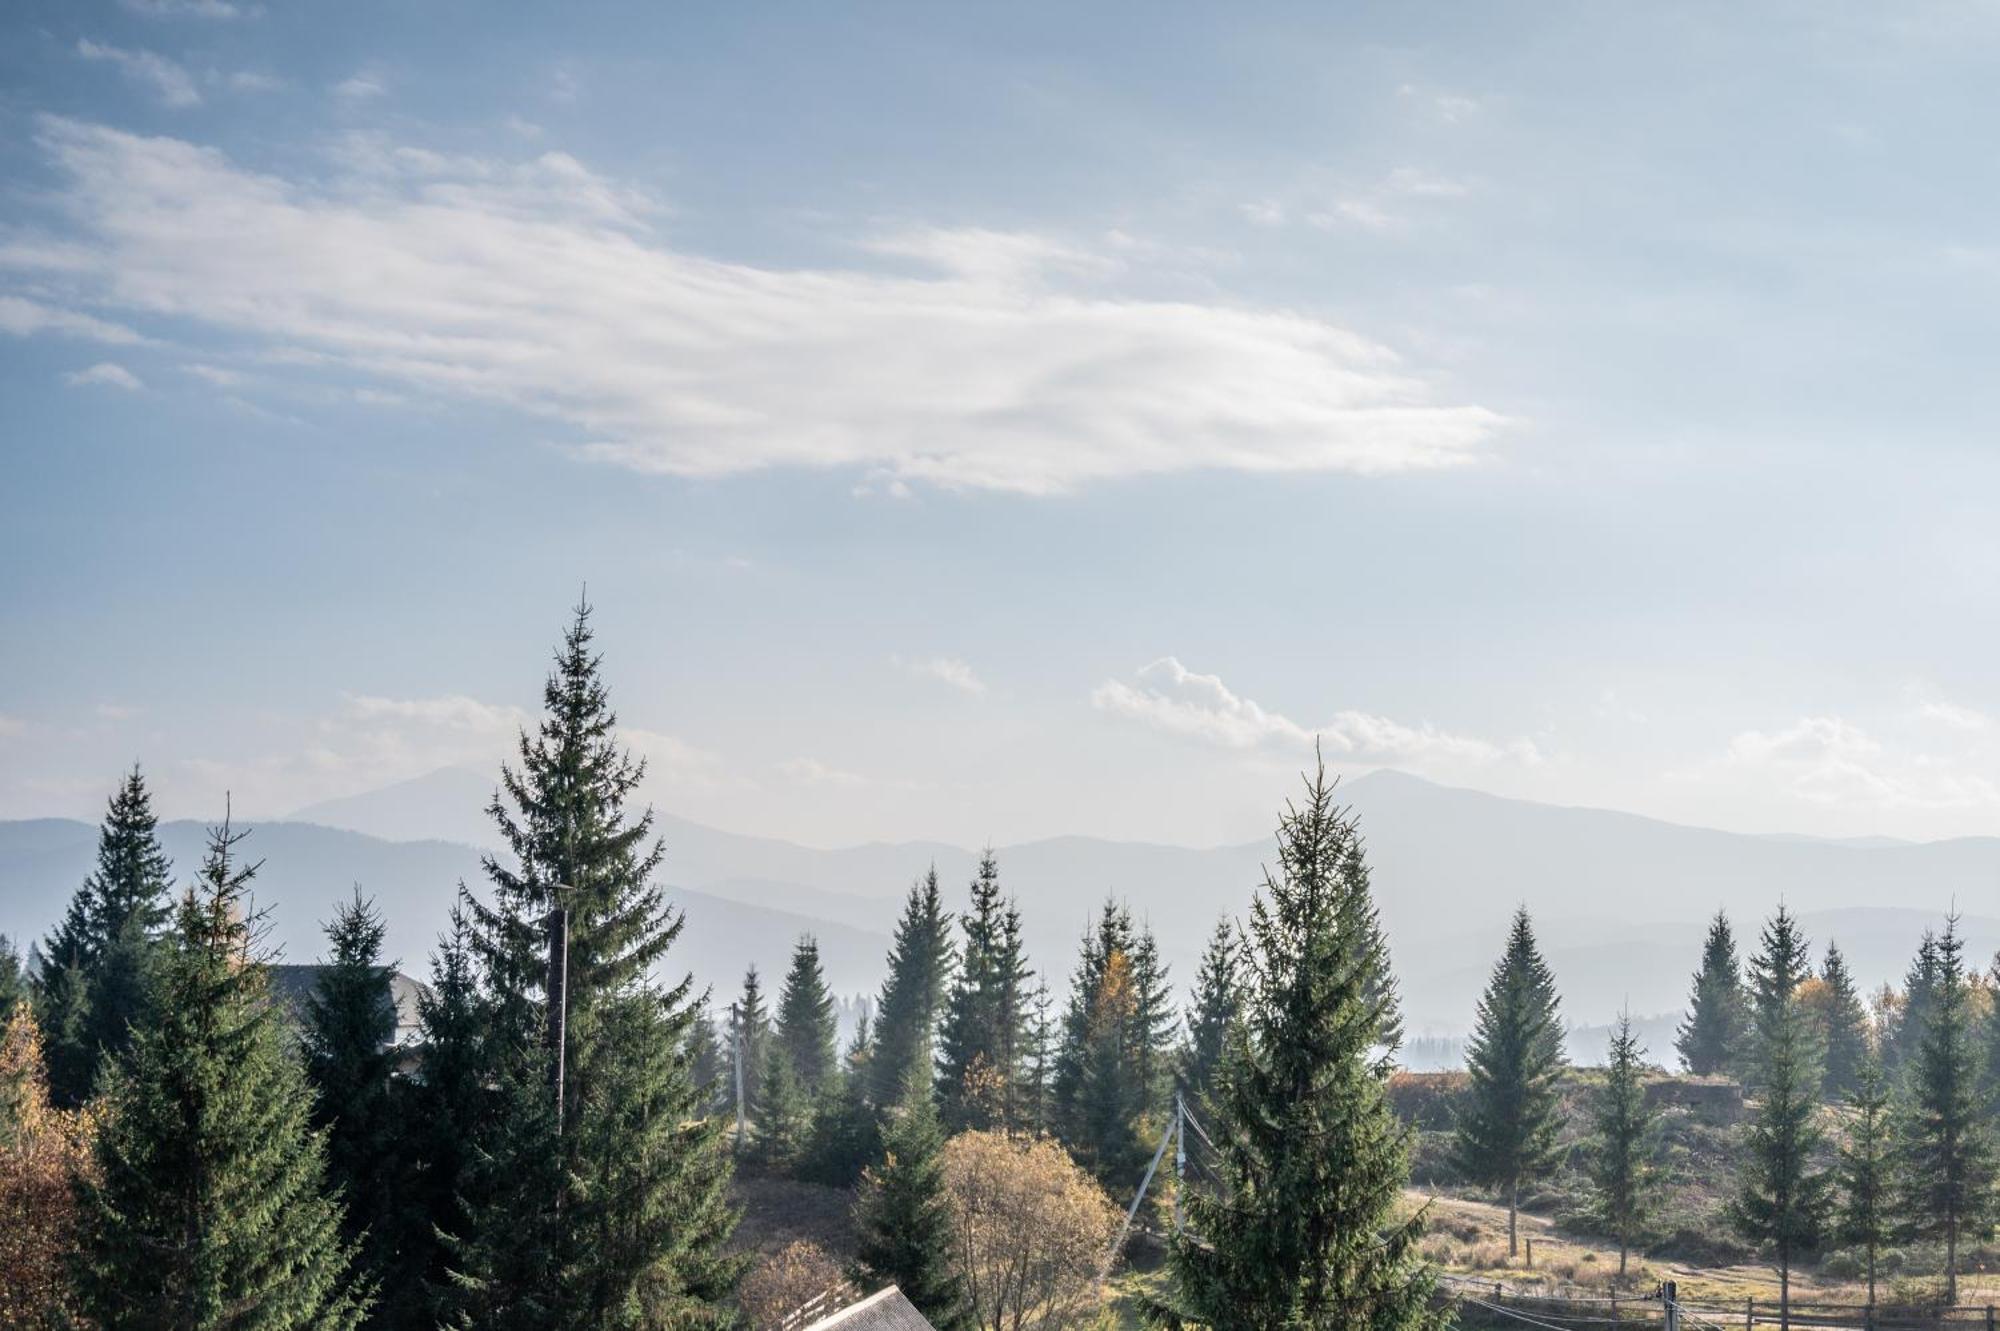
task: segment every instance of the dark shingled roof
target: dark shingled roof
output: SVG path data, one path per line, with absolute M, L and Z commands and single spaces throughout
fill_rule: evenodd
M 327 967 L 318 965 L 276 964 L 268 968 L 272 991 L 293 1021 L 303 1020 L 306 1002 L 318 985 L 320 975 Z M 397 1031 L 393 1042 L 401 1047 L 414 1043 L 419 1033 L 418 997 L 426 989 L 421 983 L 398 971 L 391 974 L 390 980 L 392 996 L 397 1009 Z
M 865 1299 L 812 1324 L 804 1331 L 935 1331 L 931 1323 L 892 1285 Z

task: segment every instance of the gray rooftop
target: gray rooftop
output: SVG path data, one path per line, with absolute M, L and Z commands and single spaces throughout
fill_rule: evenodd
M 804 1331 L 935 1331 L 931 1323 L 892 1285 L 861 1301 L 838 1311 L 812 1324 Z

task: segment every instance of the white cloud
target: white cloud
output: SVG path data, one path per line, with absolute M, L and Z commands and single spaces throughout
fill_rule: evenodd
M 1350 222 L 1372 230 L 1386 231 L 1401 227 L 1410 220 L 1407 204 L 1431 203 L 1462 198 L 1471 192 L 1466 183 L 1405 166 L 1394 169 L 1385 178 L 1363 191 L 1334 201 L 1329 210 L 1314 213 L 1309 219 L 1314 225 L 1327 228 Z
M 1876 809 L 1893 807 L 1960 808 L 2000 803 L 2000 789 L 1984 776 L 1926 754 L 1897 756 L 1860 727 L 1835 715 L 1806 716 L 1784 729 L 1769 731 L 1753 729 L 1739 733 L 1730 742 L 1721 764 L 1772 782 L 1789 795 L 1808 803 Z
M 133 719 L 141 715 L 141 709 L 132 706 L 106 702 L 97 703 L 93 710 L 98 719 L 104 722 L 113 724 Z
M 261 93 L 277 91 L 287 86 L 285 81 L 279 77 L 261 72 L 244 70 L 230 73 L 224 81 L 231 90 L 240 92 Z
M 680 251 L 651 234 L 643 201 L 556 152 L 523 163 L 471 160 L 353 140 L 334 183 L 311 184 L 245 171 L 212 149 L 46 117 L 39 140 L 62 176 L 70 233 L 0 242 L 0 266 L 67 283 L 94 302 L 262 338 L 273 355 L 306 358 L 433 395 L 499 402 L 565 427 L 579 456 L 642 471 L 713 477 L 777 467 L 848 468 L 880 481 L 1053 494 L 1111 478 L 1200 470 L 1381 473 L 1459 465 L 1479 458 L 1504 422 L 1481 406 L 1446 403 L 1386 347 L 1304 313 L 1236 304 L 1152 299 L 1098 290 L 1089 255 L 1036 238 L 985 232 L 912 232 L 884 244 L 930 270 L 912 276 L 859 269 L 789 270 L 722 262 Z
M 144 388 L 143 382 L 125 367 L 112 362 L 101 362 L 82 370 L 68 373 L 64 377 L 64 382 L 73 387 L 99 385 L 113 387 L 126 391 L 138 391 Z
M 870 784 L 869 779 L 857 773 L 832 767 L 811 757 L 797 757 L 780 762 L 777 766 L 780 775 L 798 784 L 848 789 Z
M 236 387 L 243 383 L 245 377 L 240 371 L 204 363 L 192 363 L 182 367 L 185 372 L 217 387 L 228 388 Z
M 1982 732 L 1992 727 L 1994 718 L 1986 712 L 1942 698 L 1929 688 L 1919 683 L 1911 685 L 1907 691 L 1918 718 L 1941 725 L 1950 730 L 1965 732 Z
M 242 6 L 226 0 L 122 0 L 123 7 L 135 13 L 154 18 L 190 17 L 219 20 L 233 19 L 260 12 L 259 6 Z
M 17 336 L 29 336 L 43 332 L 94 340 L 114 345 L 133 345 L 145 340 L 133 329 L 70 310 L 50 307 L 24 298 L 0 295 L 0 331 Z
M 1317 740 L 1331 759 L 1403 765 L 1415 768 L 1476 766 L 1508 758 L 1531 764 L 1541 760 L 1531 741 L 1520 740 L 1504 745 L 1437 729 L 1429 724 L 1413 726 L 1359 710 L 1342 710 L 1321 726 L 1307 727 L 1233 692 L 1219 676 L 1190 671 L 1175 657 L 1164 657 L 1138 671 L 1138 686 L 1115 680 L 1105 682 L 1092 692 L 1091 703 L 1099 710 L 1145 724 L 1157 730 L 1234 749 L 1251 749 L 1271 745 L 1303 749 Z
M 164 105 L 173 108 L 183 108 L 198 105 L 202 99 L 194 80 L 182 66 L 153 52 L 140 50 L 127 50 L 80 38 L 76 53 L 85 60 L 109 62 L 117 66 L 126 77 L 151 87 Z
M 986 686 L 969 664 L 961 659 L 941 656 L 915 659 L 893 656 L 890 663 L 913 677 L 939 681 L 970 695 L 979 696 L 986 692 Z
M 368 100 L 382 96 L 387 92 L 387 81 L 377 72 L 363 70 L 335 84 L 333 90 L 337 96 L 350 101 Z

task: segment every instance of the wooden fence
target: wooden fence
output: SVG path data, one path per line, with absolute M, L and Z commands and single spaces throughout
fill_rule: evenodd
M 1739 1303 L 1678 1298 L 1673 1281 L 1650 1294 L 1590 1295 L 1509 1286 L 1504 1283 L 1449 1275 L 1440 1287 L 1440 1294 L 1458 1304 L 1460 1323 L 1478 1327 L 1527 1327 L 1550 1331 L 1600 1331 L 1612 1327 L 1660 1326 L 1666 1331 L 1757 1331 L 1758 1327 L 1788 1327 L 1814 1331 L 1999 1331 L 1993 1305 L 1928 1306 L 1837 1304 L 1799 1300 L 1790 1304 L 1788 1313 L 1776 1303 L 1748 1298 Z

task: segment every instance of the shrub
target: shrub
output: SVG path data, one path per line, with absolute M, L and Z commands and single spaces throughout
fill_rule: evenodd
M 953 1220 L 955 1257 L 976 1324 L 991 1331 L 1041 1331 L 1085 1324 L 1094 1310 L 1098 1268 L 1122 1218 L 1098 1185 L 1053 1139 L 1015 1139 L 993 1132 L 971 1131 L 949 1140 L 942 1153 L 945 1189 Z
M 858 1299 L 859 1293 L 847 1280 L 840 1267 L 819 1245 L 800 1239 L 761 1260 L 742 1281 L 738 1294 L 739 1306 L 753 1331 L 772 1331 L 788 1316 L 821 1296 L 827 1296 L 823 1311 L 828 1313 Z

